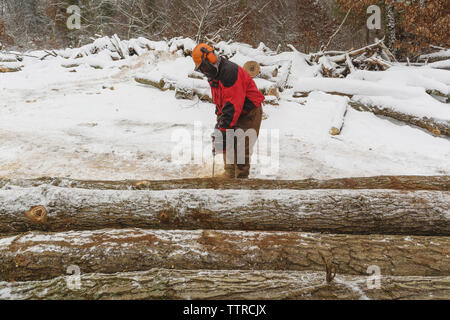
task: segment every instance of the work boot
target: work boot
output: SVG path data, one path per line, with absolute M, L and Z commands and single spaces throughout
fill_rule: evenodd
M 234 179 L 235 177 L 235 172 L 234 168 L 230 169 L 225 168 L 225 171 L 223 175 L 224 177 L 230 179 Z M 233 165 L 230 166 L 234 167 Z
M 249 176 L 250 166 L 248 163 L 249 163 L 249 160 L 247 160 L 247 164 L 241 165 L 237 165 L 237 169 L 236 167 L 237 172 L 236 177 L 240 179 L 248 179 Z

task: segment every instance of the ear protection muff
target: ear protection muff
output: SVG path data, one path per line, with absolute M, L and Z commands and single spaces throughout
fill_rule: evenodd
M 214 50 L 209 51 L 207 48 L 203 47 L 201 48 L 202 56 L 202 61 L 208 60 L 211 64 L 215 64 L 217 62 L 217 58 L 215 54 L 214 55 Z

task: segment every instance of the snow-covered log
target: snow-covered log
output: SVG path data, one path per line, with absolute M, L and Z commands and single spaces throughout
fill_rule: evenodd
M 274 80 L 274 78 L 277 78 L 278 74 L 278 65 L 275 65 L 271 66 L 262 66 L 260 70 L 260 77 L 267 80 Z
M 245 184 L 232 179 L 216 179 L 206 178 L 171 180 L 131 180 L 113 181 L 107 180 L 103 181 L 95 180 L 77 180 L 66 178 L 52 178 L 48 177 L 33 179 L 10 179 L 0 178 L 0 188 L 7 189 L 18 187 L 24 188 L 31 187 L 37 187 L 43 185 L 47 185 L 71 188 L 108 190 L 160 190 L 183 189 L 207 189 L 262 190 L 287 189 L 291 190 L 326 189 L 374 189 L 411 190 L 425 190 L 446 191 L 450 191 L 450 176 L 442 175 L 437 176 L 383 176 L 340 178 L 325 180 L 310 179 L 300 180 L 280 180 L 248 179 Z
M 450 235 L 450 192 L 440 191 L 348 190 L 216 190 L 206 189 L 143 191 L 92 190 L 42 186 L 22 189 L 0 190 L 0 234 L 11 234 L 33 230 L 52 231 L 87 230 L 128 227 L 175 229 L 210 229 L 275 230 L 367 234 Z M 40 220 L 24 213 L 40 205 Z
M 348 55 L 353 58 L 354 57 L 358 56 L 366 52 L 372 52 L 376 49 L 381 48 L 381 45 L 382 41 L 377 41 L 376 43 L 369 45 L 365 47 L 348 52 Z M 330 60 L 336 63 L 342 63 L 346 61 L 346 54 L 343 54 L 332 57 L 330 57 Z
M 107 299 L 142 300 L 161 299 L 204 300 L 208 299 L 221 300 L 274 300 L 289 299 L 293 300 L 326 299 L 371 299 L 384 300 L 415 299 L 426 300 L 447 299 L 450 295 L 450 277 L 384 276 L 380 277 L 380 287 L 373 286 L 374 281 L 365 276 L 337 275 L 331 283 L 325 282 L 325 272 L 276 271 L 268 270 L 261 271 L 233 270 L 180 270 L 155 268 L 147 271 L 106 274 L 93 273 L 80 275 L 79 288 L 70 276 L 62 276 L 50 280 L 19 282 L 0 282 L 0 299 L 30 300 L 35 299 L 59 300 L 86 299 Z
M 330 133 L 332 135 L 338 135 L 340 134 L 343 127 L 344 123 L 345 116 L 347 112 L 347 108 L 348 104 L 349 103 L 345 102 L 336 105 L 336 109 L 332 119 Z
M 350 101 L 349 104 L 351 107 L 359 111 L 368 111 L 378 115 L 380 115 L 395 119 L 425 129 L 435 135 L 443 135 L 450 136 L 450 121 L 425 117 L 420 117 L 416 115 L 412 114 L 403 113 L 393 109 L 386 106 L 380 106 L 369 104 L 365 104 L 360 102 Z
M 0 62 L 17 62 L 17 55 L 7 54 L 0 52 Z
M 448 60 L 437 61 L 432 63 L 427 64 L 427 66 L 432 68 L 439 69 L 450 70 L 450 59 L 446 59 Z
M 149 74 L 151 75 L 139 75 L 135 76 L 135 81 L 142 84 L 150 85 L 159 89 L 163 91 L 170 90 L 175 90 L 175 97 L 181 99 L 187 99 L 192 100 L 196 94 L 201 101 L 212 102 L 209 86 L 207 80 L 189 77 L 186 79 L 170 79 L 166 77 L 161 77 L 160 75 Z
M 195 94 L 193 86 L 187 81 L 183 82 L 177 82 L 177 83 L 175 87 L 175 97 L 178 99 L 184 99 L 193 100 Z
M 304 98 L 309 96 L 309 94 L 313 91 L 295 91 L 293 94 L 293 98 Z M 334 91 L 321 91 L 327 94 L 340 96 L 352 98 L 353 96 L 353 94 L 345 93 Z
M 171 81 L 167 79 L 163 78 L 156 78 L 149 75 L 149 76 L 142 77 L 144 76 L 137 76 L 135 77 L 135 81 L 142 84 L 150 85 L 164 91 L 169 90 L 175 90 L 176 83 L 175 81 Z
M 382 69 L 380 70 L 385 70 L 389 69 L 392 65 L 385 61 L 384 61 L 375 55 L 371 57 L 364 60 L 364 62 L 378 66 Z
M 114 34 L 110 39 L 111 42 L 114 47 L 121 58 L 121 59 L 125 59 L 129 54 L 128 50 L 127 49 L 121 41 L 117 34 Z
M 356 70 L 354 66 L 352 61 L 351 61 L 350 57 L 346 52 L 346 63 L 350 73 L 354 73 Z
M 21 71 L 22 65 L 18 62 L 0 62 L 0 73 L 16 72 Z
M 375 265 L 379 267 L 382 275 L 411 276 L 450 276 L 450 237 L 433 237 L 370 235 L 343 235 L 288 232 L 262 232 L 197 230 L 193 231 L 165 230 L 121 229 L 55 233 L 46 233 L 32 232 L 10 237 L 0 238 L 0 281 L 44 280 L 66 275 L 68 266 L 78 266 L 82 273 L 110 273 L 136 271 L 143 271 L 153 268 L 234 270 L 276 270 L 325 271 L 324 257 L 334 266 L 337 273 L 356 275 L 366 275 L 369 267 Z
M 436 89 L 431 90 L 431 89 L 425 91 L 430 95 L 434 95 L 442 97 L 449 99 L 450 99 L 450 94 L 447 94 L 440 91 Z
M 437 49 L 437 51 L 428 54 L 424 54 L 419 57 L 419 60 L 426 61 L 429 63 L 446 60 L 450 59 L 450 49 L 443 48 L 437 47 L 432 48 L 435 50 Z

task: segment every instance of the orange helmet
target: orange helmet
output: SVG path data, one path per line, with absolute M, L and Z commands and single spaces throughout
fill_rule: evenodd
M 197 72 L 202 62 L 206 61 L 212 64 L 214 64 L 218 61 L 217 57 L 214 53 L 214 48 L 204 43 L 199 43 L 194 49 L 192 53 L 192 57 L 196 67 Z

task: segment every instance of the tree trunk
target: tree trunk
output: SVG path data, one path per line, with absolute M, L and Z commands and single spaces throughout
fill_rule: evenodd
M 35 179 L 4 179 L 0 178 L 0 188 L 7 188 L 12 186 L 19 187 L 36 187 L 46 184 L 54 186 L 87 189 L 114 190 L 128 190 L 132 189 L 143 190 L 195 189 L 215 189 L 219 190 L 228 189 L 253 189 L 258 190 L 271 189 L 293 189 L 297 190 L 316 189 L 382 189 L 405 190 L 425 190 L 450 191 L 450 176 L 385 176 L 363 177 L 341 178 L 325 180 L 308 179 L 302 180 L 269 180 L 251 179 L 245 180 L 245 183 L 239 180 L 231 179 L 217 179 L 206 178 L 171 180 L 135 180 L 113 181 L 79 180 L 75 180 L 64 178 L 49 178 L 47 177 Z
M 375 288 L 367 276 L 349 276 L 339 275 L 330 283 L 325 282 L 325 272 L 272 271 L 268 270 L 261 271 L 221 270 L 186 270 L 153 269 L 143 272 L 136 272 L 109 274 L 82 274 L 79 279 L 79 288 L 70 276 L 63 276 L 50 280 L 27 282 L 0 283 L 0 299 L 14 299 L 18 300 L 31 299 L 88 299 L 92 300 L 105 299 L 122 299 L 126 300 L 137 299 L 143 300 L 154 299 L 161 299 L 204 300 L 208 299 L 221 300 L 250 300 L 317 299 L 447 299 L 450 295 L 450 277 L 410 277 L 382 276 L 380 280 L 380 288 Z
M 22 189 L 0 190 L 0 234 L 11 234 L 33 230 L 50 231 L 91 230 L 96 229 L 133 227 L 163 229 L 207 229 L 264 230 L 369 234 L 450 235 L 450 191 L 344 190 L 166 190 L 162 191 L 110 190 L 98 190 L 42 186 Z M 41 208 L 38 219 L 27 213 L 33 207 Z
M 413 125 L 423 128 L 436 135 L 443 135 L 450 136 L 450 121 L 431 118 L 414 116 L 409 114 L 401 113 L 395 110 L 386 107 L 364 104 L 357 102 L 352 101 L 348 103 L 350 106 L 359 111 L 369 111 L 375 114 L 381 115 L 395 119 Z
M 388 46 L 391 51 L 395 52 L 394 47 L 394 45 L 396 41 L 396 25 L 394 9 L 388 2 L 386 5 L 386 24 L 388 39 Z
M 346 235 L 334 235 L 288 232 L 257 232 L 197 230 L 198 231 L 122 229 L 123 230 L 103 230 L 46 234 L 34 232 L 6 238 L 0 238 L 0 280 L 9 281 L 43 280 L 65 275 L 69 266 L 78 266 L 82 273 L 110 273 L 136 271 L 143 271 L 153 268 L 200 269 L 229 270 L 277 270 L 322 271 L 326 269 L 322 257 L 326 257 L 330 269 L 334 268 L 337 273 L 356 275 L 367 275 L 368 266 L 379 266 L 382 275 L 411 276 L 450 276 L 450 237 L 429 237 L 372 235 L 368 236 Z

